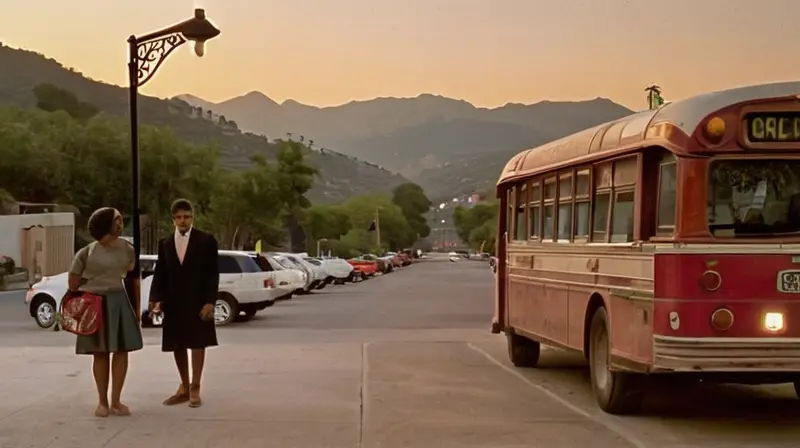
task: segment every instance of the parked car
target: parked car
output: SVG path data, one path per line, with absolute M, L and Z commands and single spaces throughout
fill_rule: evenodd
M 326 285 L 325 281 L 326 275 L 324 271 L 321 267 L 308 262 L 304 258 L 308 255 L 304 254 L 280 253 L 275 253 L 287 258 L 295 264 L 303 268 L 312 280 L 308 287 L 303 291 L 307 293 L 315 289 L 323 289 Z
M 321 263 L 322 267 L 326 274 L 326 282 L 328 283 L 343 284 L 351 278 L 354 269 L 345 259 L 326 257 L 324 258 L 314 258 Z
M 402 266 L 408 266 L 412 264 L 412 257 L 408 255 L 408 254 L 404 252 L 401 252 L 395 255 L 401 260 Z
M 355 270 L 357 270 L 362 274 L 362 278 L 365 279 L 374 276 L 379 270 L 377 262 L 373 261 L 364 260 L 359 258 L 353 258 L 346 261 L 353 266 Z
M 264 272 L 246 252 L 230 251 L 220 251 L 218 259 L 220 275 L 219 295 L 215 305 L 215 323 L 220 326 L 229 324 L 235 319 L 248 320 L 261 310 L 273 305 L 278 296 L 286 292 L 276 287 L 274 272 Z M 44 278 L 30 287 L 26 294 L 26 302 L 30 315 L 41 328 L 51 328 L 55 323 L 56 313 L 60 306 L 60 302 L 67 290 L 67 272 Z M 149 316 L 148 305 L 153 273 L 157 259 L 157 255 L 142 255 L 140 259 L 142 274 L 141 292 L 142 320 L 144 325 L 161 325 L 161 316 Z
M 295 261 L 293 257 L 288 257 L 282 254 L 273 252 L 266 254 L 272 259 L 273 259 L 283 267 L 287 269 L 293 269 L 301 271 L 303 273 L 304 283 L 295 290 L 295 293 L 300 294 L 305 294 L 316 288 L 317 282 L 314 277 L 312 270 L 299 262 Z
M 394 269 L 399 268 L 403 266 L 403 259 L 396 254 L 394 253 L 388 253 L 384 256 L 380 258 L 386 261 L 391 264 Z
M 311 265 L 315 271 L 315 275 L 323 280 L 318 284 L 317 289 L 323 289 L 327 284 L 331 283 L 329 274 L 324 268 L 322 262 L 311 257 L 303 257 L 302 260 Z
M 268 272 L 274 272 L 275 276 L 276 288 L 283 291 L 283 294 L 277 297 L 276 301 L 286 300 L 291 299 L 296 290 L 305 286 L 305 272 L 295 268 L 292 269 L 283 267 L 278 262 L 267 255 L 251 252 L 250 255 L 263 271 Z
M 357 258 L 362 260 L 369 261 L 377 263 L 379 272 L 386 274 L 392 272 L 394 269 L 392 263 L 389 261 L 381 258 L 376 255 L 372 254 L 365 254 Z

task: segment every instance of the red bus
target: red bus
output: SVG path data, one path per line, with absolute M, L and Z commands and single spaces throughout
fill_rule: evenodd
M 500 205 L 499 222 L 496 314 L 491 331 L 506 334 L 510 359 L 518 367 L 536 367 L 542 344 L 583 352 L 589 362 L 592 387 L 599 406 L 606 412 L 621 414 L 638 412 L 652 374 L 686 374 L 712 381 L 758 384 L 788 382 L 800 393 L 800 139 L 800 81 L 739 88 L 701 95 L 607 123 L 520 153 L 507 163 L 496 186 Z

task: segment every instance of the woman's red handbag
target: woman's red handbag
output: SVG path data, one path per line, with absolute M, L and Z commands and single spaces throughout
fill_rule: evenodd
M 103 296 L 81 291 L 74 292 L 69 290 L 62 299 L 60 306 L 59 324 L 64 330 L 77 335 L 92 335 L 101 331 L 103 322 L 103 305 L 102 307 Z

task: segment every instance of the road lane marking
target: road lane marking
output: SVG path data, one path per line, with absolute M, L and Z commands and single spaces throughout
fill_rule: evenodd
M 621 418 L 609 415 L 597 415 L 591 414 L 563 398 L 553 391 L 546 387 L 532 381 L 517 371 L 507 366 L 482 349 L 476 346 L 471 343 L 467 342 L 468 347 L 482 355 L 487 359 L 494 364 L 517 378 L 527 385 L 543 393 L 549 397 L 577 414 L 602 426 L 613 432 L 633 445 L 637 448 L 649 448 L 646 444 L 617 424 L 614 420 L 622 420 Z
M 359 431 L 357 444 L 357 448 L 361 448 L 363 444 L 363 441 L 365 422 L 369 415 L 367 407 L 369 402 L 368 387 L 368 348 L 371 342 L 366 342 L 362 344 L 361 363 L 361 372 L 360 399 L 361 403 L 360 408 L 360 414 Z

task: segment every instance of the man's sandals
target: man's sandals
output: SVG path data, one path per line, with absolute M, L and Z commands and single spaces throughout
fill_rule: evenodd
M 181 404 L 188 402 L 190 407 L 196 408 L 202 406 L 202 400 L 200 397 L 200 385 L 191 385 L 189 393 L 187 393 L 183 385 L 180 385 L 176 393 L 164 401 L 162 405 L 171 406 Z

